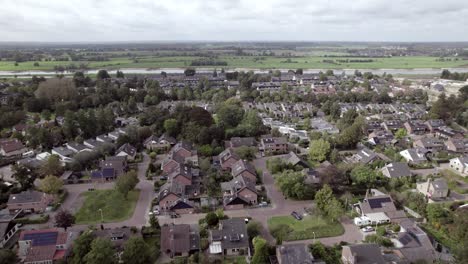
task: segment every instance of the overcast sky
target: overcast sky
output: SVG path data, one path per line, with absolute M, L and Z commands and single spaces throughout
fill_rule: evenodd
M 196 40 L 229 41 L 266 40 L 275 41 L 444 41 L 468 41 L 468 0 L 174 0 L 35 0 L 0 0 L 0 41 L 132 41 L 151 41 L 166 40 L 185 41 Z

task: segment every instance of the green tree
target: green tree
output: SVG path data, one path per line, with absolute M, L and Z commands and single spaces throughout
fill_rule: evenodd
M 426 209 L 427 217 L 428 219 L 432 224 L 439 223 L 442 218 L 446 217 L 446 212 L 443 205 L 442 204 L 434 203 L 430 203 L 432 204 L 427 204 Z
M 174 119 L 170 118 L 172 119 L 166 119 L 164 122 L 164 129 L 168 135 L 175 137 L 178 133 L 179 131 L 178 127 L 178 123 L 176 119 Z
M 407 132 L 406 129 L 402 128 L 398 129 L 395 133 L 395 138 L 400 139 L 402 139 L 407 136 Z
M 141 237 L 131 237 L 125 244 L 123 252 L 121 258 L 124 263 L 140 264 L 153 263 L 154 261 L 152 252 L 149 247 Z
M 287 239 L 288 235 L 294 230 L 291 227 L 286 224 L 280 224 L 270 228 L 270 234 L 276 239 L 276 243 L 277 245 L 281 245 L 284 240 Z
M 261 235 L 260 234 L 262 227 L 261 223 L 260 223 L 256 221 L 250 221 L 247 225 L 247 232 L 250 239 L 251 237 L 251 239 L 259 235 Z
M 338 199 L 334 198 L 333 199 L 329 201 L 329 202 L 326 206 L 326 211 L 327 217 L 331 219 L 333 221 L 337 221 L 344 213 L 344 209 L 342 205 Z
M 53 175 L 58 176 L 62 174 L 63 170 L 60 159 L 58 155 L 53 154 L 49 156 L 49 157 L 41 166 L 39 170 L 42 175 Z
M 19 182 L 23 190 L 29 189 L 31 186 L 32 188 L 33 183 L 36 178 L 34 171 L 32 171 L 23 165 L 15 164 L 12 167 L 12 176 L 15 180 Z
M 40 181 L 40 184 L 39 189 L 44 192 L 50 194 L 56 194 L 62 189 L 63 185 L 63 181 L 59 178 L 55 176 L 51 175 L 49 175 Z
M 66 231 L 68 227 L 72 226 L 74 224 L 75 220 L 74 216 L 68 211 L 66 210 L 60 210 L 55 216 L 55 222 L 58 228 L 59 227 L 66 229 L 64 230 Z
M 251 263 L 254 264 L 263 264 L 268 263 L 268 245 L 265 239 L 262 238 L 258 236 L 253 239 L 254 253 Z
M 279 174 L 274 176 L 275 182 L 279 187 L 285 196 L 295 199 L 302 199 L 300 200 L 309 199 L 313 199 L 313 189 L 308 185 L 304 184 L 305 176 L 300 172 L 295 172 L 290 170 L 286 170 Z
M 255 154 L 257 149 L 254 147 L 242 146 L 236 149 L 235 148 L 235 152 L 241 159 L 246 160 L 252 160 L 255 158 Z
M 16 254 L 11 250 L 7 249 L 0 249 L 0 264 L 10 264 L 19 263 L 19 259 L 18 259 Z
M 309 151 L 310 158 L 315 161 L 321 162 L 325 160 L 326 160 L 327 156 L 329 153 L 331 148 L 329 142 L 323 139 L 319 139 L 317 140 L 313 140 L 310 142 Z
M 376 184 L 378 179 L 378 175 L 376 171 L 369 167 L 365 165 L 357 165 L 351 172 L 351 178 L 353 182 L 368 189 L 372 187 L 375 187 Z
M 94 236 L 91 231 L 88 230 L 83 233 L 74 241 L 73 246 L 72 256 L 71 260 L 71 264 L 85 264 L 85 256 L 90 252 L 91 248 L 91 244 L 94 240 Z
M 94 239 L 91 244 L 91 248 L 84 258 L 86 264 L 116 264 L 117 260 L 115 255 L 116 253 L 113 247 L 112 242 L 108 239 L 98 237 L 98 238 Z
M 205 217 L 206 222 L 209 226 L 213 226 L 212 227 L 217 225 L 219 221 L 219 219 L 216 213 L 212 212 L 208 212 L 210 213 L 207 213 Z
M 228 103 L 224 103 L 219 108 L 216 113 L 219 125 L 220 125 L 227 128 L 233 128 L 237 126 L 242 121 L 244 114 L 244 112 L 239 104 Z
M 317 207 L 322 214 L 326 214 L 327 208 L 328 203 L 335 198 L 333 194 L 333 192 L 329 185 L 325 184 L 315 195 L 315 202 Z
M 107 79 L 111 78 L 109 74 L 106 70 L 99 70 L 96 77 L 99 80 Z
M 115 183 L 115 187 L 118 192 L 122 194 L 125 198 L 126 199 L 128 195 L 128 193 L 134 189 L 138 183 L 139 181 L 138 177 L 136 172 L 132 170 L 132 171 L 125 173 L 125 174 L 118 177 Z

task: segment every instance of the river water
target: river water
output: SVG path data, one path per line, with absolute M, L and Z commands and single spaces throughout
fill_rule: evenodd
M 384 73 L 395 75 L 439 75 L 443 69 L 439 68 L 418 68 L 414 69 L 357 69 L 358 71 L 365 72 L 371 72 L 374 74 L 381 75 Z M 58 72 L 50 71 L 45 71 L 33 70 L 31 71 L 0 71 L 0 76 L 5 77 L 30 77 L 34 75 L 39 76 L 48 76 L 55 75 L 59 73 L 66 75 L 71 75 L 75 72 L 71 71 Z M 139 68 L 123 68 L 125 69 L 118 69 L 126 74 L 159 74 L 163 71 L 167 73 L 183 73 L 185 69 L 183 68 L 167 68 L 149 69 Z M 271 70 L 265 69 L 234 68 L 227 71 L 248 71 L 252 70 L 256 73 L 267 73 Z M 344 71 L 347 74 L 354 74 L 356 69 L 333 69 L 336 75 Z M 329 69 L 304 69 L 303 73 L 317 73 L 321 71 L 324 72 Z M 468 68 L 445 68 L 452 72 L 468 72 Z M 197 72 L 212 72 L 214 68 L 197 68 Z M 96 74 L 99 69 L 90 69 L 92 70 L 83 71 L 88 74 Z M 289 69 L 275 69 L 286 73 Z M 117 70 L 107 70 L 111 74 L 115 74 Z

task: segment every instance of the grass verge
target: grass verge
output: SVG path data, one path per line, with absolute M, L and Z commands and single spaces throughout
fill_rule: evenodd
M 101 214 L 99 209 L 102 209 L 102 214 L 104 223 L 124 221 L 132 216 L 139 197 L 139 190 L 134 190 L 129 193 L 127 199 L 126 199 L 114 189 L 108 190 L 101 190 L 89 191 L 83 194 L 85 198 L 83 205 L 75 215 L 76 220 L 76 224 L 96 224 L 101 222 Z
M 328 237 L 332 237 L 341 235 L 344 233 L 344 229 L 340 222 L 333 222 L 320 216 L 310 215 L 305 217 L 301 220 L 297 220 L 291 216 L 277 216 L 273 217 L 268 220 L 268 226 L 270 230 L 274 228 L 279 225 L 285 225 L 289 226 L 293 230 L 286 236 L 285 240 L 298 240 L 313 239 L 315 234 L 315 238 Z

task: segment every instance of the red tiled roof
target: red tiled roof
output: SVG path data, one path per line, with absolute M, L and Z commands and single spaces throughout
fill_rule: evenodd
M 11 140 L 7 140 L 0 142 L 0 147 L 7 153 L 22 149 L 24 146 L 21 142 L 15 139 Z

